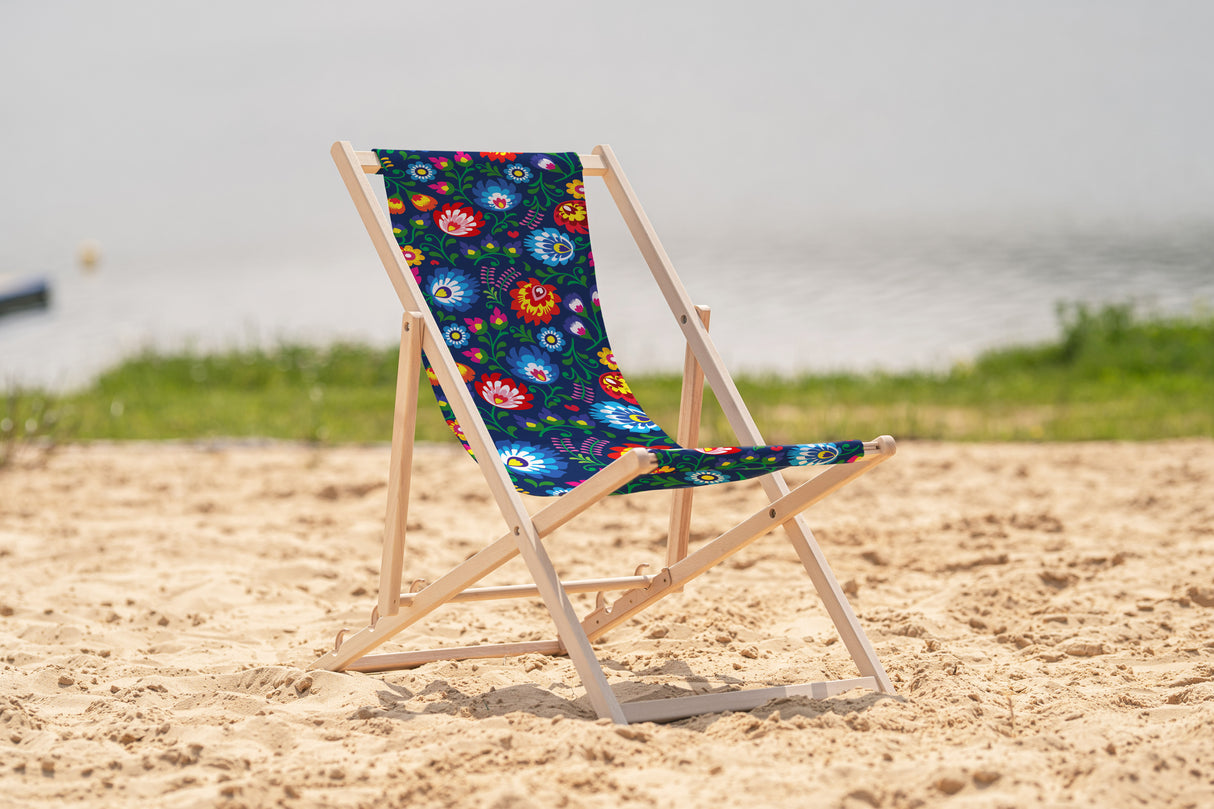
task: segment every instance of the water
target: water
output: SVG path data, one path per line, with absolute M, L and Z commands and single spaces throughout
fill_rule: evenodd
M 1049 338 L 1057 334 L 1055 307 L 1060 301 L 1137 302 L 1145 311 L 1188 312 L 1198 305 L 1214 306 L 1214 227 L 1197 224 L 1142 227 L 1108 226 L 1077 229 L 994 229 L 958 233 L 922 225 L 813 233 L 796 249 L 786 246 L 753 256 L 698 253 L 681 239 L 667 247 L 694 299 L 713 308 L 712 332 L 728 366 L 736 372 L 940 368 L 994 346 Z M 397 339 L 400 307 L 370 247 L 338 260 L 280 262 L 267 257 L 189 266 L 102 266 L 92 274 L 70 267 L 54 275 L 52 308 L 0 318 L 0 372 L 6 380 L 64 389 L 79 385 L 118 359 L 146 348 L 218 349 L 292 341 L 319 343 L 340 339 L 384 345 Z M 681 339 L 646 269 L 618 222 L 595 243 L 604 307 L 617 352 L 626 370 L 674 370 L 682 366 Z M 598 200 L 598 220 L 606 220 L 608 200 Z
M 78 386 L 121 357 L 145 348 L 222 348 L 287 340 L 390 342 L 398 334 L 398 306 L 327 156 L 329 142 L 347 138 L 358 146 L 543 150 L 613 145 L 693 297 L 713 307 L 713 335 L 734 371 L 941 367 L 996 344 L 1051 337 L 1057 301 L 1135 301 L 1170 312 L 1213 300 L 1214 161 L 1205 159 L 1214 129 L 1214 75 L 1208 48 L 1214 5 L 1113 0 L 1060 4 L 1028 1 L 1006 9 L 958 0 L 830 2 L 697 3 L 694 16 L 678 3 L 574 4 L 533 0 L 508 5 L 365 2 L 354 11 L 333 3 L 217 0 L 204 6 L 69 0 L 53 4 L 0 4 L 0 273 L 49 276 L 54 286 L 51 310 L 0 318 L 0 383 Z M 683 348 L 604 192 L 589 200 L 608 323 L 625 369 L 679 368 Z M 97 272 L 83 274 L 73 256 L 87 238 L 103 247 Z

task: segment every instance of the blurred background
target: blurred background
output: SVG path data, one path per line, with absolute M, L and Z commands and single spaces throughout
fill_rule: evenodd
M 1057 302 L 1133 302 L 1162 311 L 1187 311 L 1214 299 L 1214 61 L 1208 53 L 1214 6 L 1200 2 L 927 2 L 453 3 L 214 2 L 203 4 L 68 1 L 0 4 L 0 277 L 47 279 L 51 307 L 0 318 L 0 380 L 64 389 L 83 384 L 104 367 L 140 349 L 212 348 L 350 339 L 388 345 L 398 336 L 399 307 L 327 152 L 334 139 L 372 147 L 590 151 L 599 142 L 612 144 L 694 299 L 714 307 L 713 330 L 732 369 L 752 371 L 946 367 L 992 346 L 1053 336 Z M 605 309 L 618 355 L 627 369 L 674 370 L 683 356 L 676 332 L 604 189 L 592 180 L 590 201 Z M 640 336 L 656 323 L 666 327 L 669 341 Z

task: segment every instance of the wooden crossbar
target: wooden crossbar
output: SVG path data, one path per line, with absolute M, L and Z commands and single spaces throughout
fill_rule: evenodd
M 608 170 L 600 156 L 595 154 L 579 154 L 584 176 L 604 176 Z M 380 171 L 381 165 L 374 151 L 355 151 L 359 165 L 364 173 L 375 174 Z
M 562 588 L 569 594 L 613 591 L 634 589 L 647 587 L 656 578 L 651 575 L 628 576 L 566 581 L 561 582 Z M 538 588 L 534 585 L 521 584 L 467 589 L 450 599 L 448 603 L 474 602 L 516 598 L 530 598 L 539 597 Z M 405 594 L 401 593 L 400 602 L 405 605 L 411 604 L 415 594 Z
M 538 641 L 506 644 L 490 644 L 432 649 L 412 652 L 379 654 L 365 656 L 347 665 L 344 670 L 368 673 L 410 668 L 441 660 L 457 660 L 484 659 L 515 656 L 532 653 L 550 655 L 565 654 L 564 646 L 558 641 Z

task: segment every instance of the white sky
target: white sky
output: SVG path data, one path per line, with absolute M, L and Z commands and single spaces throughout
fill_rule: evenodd
M 361 147 L 586 149 L 611 142 L 663 233 L 689 241 L 698 233 L 795 238 L 805 223 L 878 218 L 1056 217 L 1209 218 L 1214 211 L 1214 62 L 1209 49 L 1214 3 L 1116 0 L 1058 2 L 655 2 L 272 3 L 243 0 L 196 4 L 68 1 L 0 4 L 0 178 L 0 266 L 21 267 L 60 255 L 88 236 L 115 250 L 152 255 L 168 250 L 340 253 L 362 234 L 327 235 L 346 205 L 326 153 L 332 139 L 350 139 Z

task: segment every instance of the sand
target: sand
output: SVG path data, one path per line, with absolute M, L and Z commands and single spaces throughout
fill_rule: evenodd
M 3 806 L 249 807 L 818 806 L 860 807 L 1081 805 L 1116 806 L 1214 806 L 1214 441 L 1193 440 L 1149 444 L 967 445 L 903 442 L 895 458 L 807 514 L 899 692 L 897 697 L 854 691 L 829 699 L 785 698 L 752 711 L 622 728 L 595 720 L 568 659 L 539 657 L 440 664 L 380 676 L 307 671 L 341 627 L 364 626 L 374 599 L 389 452 L 384 447 L 314 448 L 287 445 L 99 444 L 25 453 L 0 473 L 0 799 Z M 598 651 L 621 698 L 856 676 L 784 536 L 774 533 L 634 622 L 611 633 Z M 501 525 L 468 457 L 444 445 L 419 448 L 406 576 L 432 578 L 495 536 Z M 548 545 L 564 576 L 617 575 L 661 559 L 668 494 L 611 500 L 558 533 Z M 553 637 L 542 604 L 522 602 L 445 608 L 403 639 L 410 646 Z M 729 525 L 761 499 L 753 483 L 700 491 L 695 535 Z M 523 580 L 514 562 L 495 581 Z

